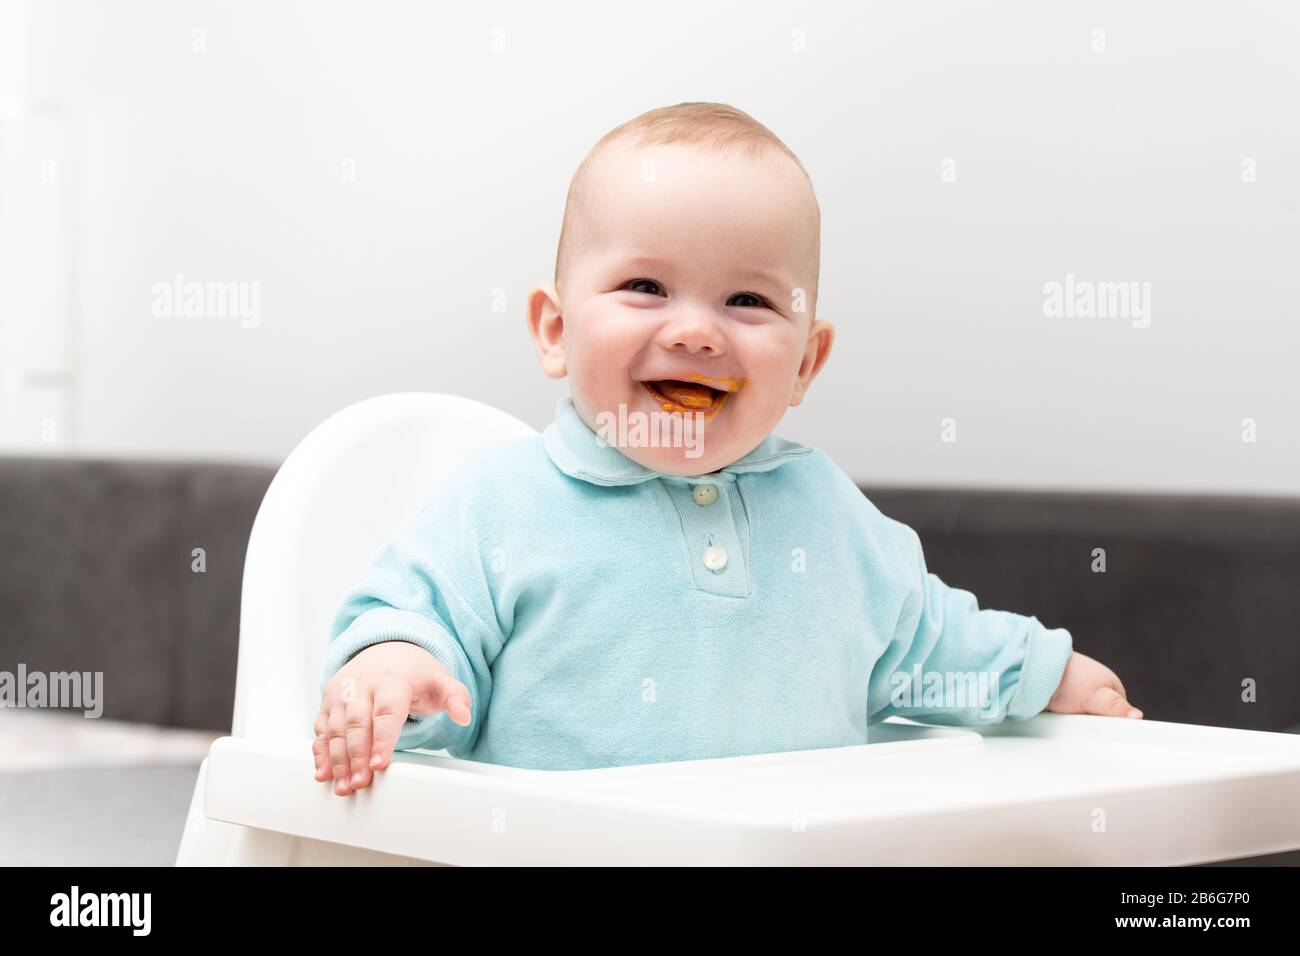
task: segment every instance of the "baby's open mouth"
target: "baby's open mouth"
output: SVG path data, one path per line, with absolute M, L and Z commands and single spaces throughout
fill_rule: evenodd
M 659 404 L 664 412 L 698 413 L 708 417 L 717 413 L 725 404 L 731 392 L 737 390 L 745 383 L 741 380 L 731 379 L 687 381 L 672 379 L 642 381 L 642 385 Z M 718 385 L 710 385 L 707 381 L 716 381 Z

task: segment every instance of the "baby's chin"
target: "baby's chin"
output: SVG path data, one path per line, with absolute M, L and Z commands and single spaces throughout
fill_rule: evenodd
M 715 472 L 726 467 L 742 457 L 762 440 L 766 432 L 749 436 L 753 428 L 747 416 L 736 417 L 737 410 L 733 401 L 726 403 L 713 414 L 666 412 L 646 393 L 621 403 L 611 410 L 602 410 L 594 414 L 588 424 L 601 438 L 634 462 L 654 472 L 680 477 L 694 477 Z M 575 400 L 585 421 L 588 417 L 582 410 L 586 403 Z
M 738 455 L 719 454 L 717 450 L 709 448 L 706 439 L 702 448 L 676 447 L 623 447 L 619 449 L 622 453 L 644 467 L 659 473 L 682 477 L 692 477 L 707 474 L 724 468 L 738 458 Z

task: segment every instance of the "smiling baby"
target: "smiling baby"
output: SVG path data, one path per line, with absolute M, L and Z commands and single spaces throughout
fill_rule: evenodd
M 544 433 L 478 451 L 373 557 L 361 581 L 346 594 L 332 628 L 315 731 L 316 777 L 343 796 L 368 785 L 399 748 L 447 749 L 455 757 L 527 768 L 577 769 L 845 746 L 869 742 L 869 725 L 895 715 L 943 725 L 1022 720 L 1044 711 L 1138 717 L 1113 671 L 1073 650 L 1071 635 L 1028 616 L 979 608 L 974 596 L 928 573 L 916 532 L 880 513 L 824 452 L 774 435 L 786 408 L 800 404 L 831 353 L 836 330 L 817 316 L 821 213 L 809 178 L 795 155 L 767 127 L 723 104 L 685 103 L 641 115 L 604 136 L 582 162 L 569 189 L 553 284 L 534 287 L 527 301 L 528 325 L 546 375 L 570 383 Z

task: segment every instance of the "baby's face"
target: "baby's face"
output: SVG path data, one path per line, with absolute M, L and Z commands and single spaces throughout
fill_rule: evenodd
M 547 375 L 569 377 L 575 409 L 593 431 L 619 439 L 606 425 L 623 417 L 633 426 L 638 417 L 656 431 L 667 415 L 687 416 L 698 440 L 672 448 L 639 441 L 632 426 L 619 450 L 643 466 L 666 474 L 695 475 L 716 471 L 752 451 L 775 427 L 787 408 L 798 403 L 829 354 L 834 332 L 828 323 L 815 321 L 816 231 L 811 192 L 802 173 L 789 158 L 774 149 L 755 159 L 736 151 L 717 153 L 682 145 L 635 148 L 614 145 L 603 150 L 592 163 L 559 290 L 539 285 L 529 296 L 530 323 Z

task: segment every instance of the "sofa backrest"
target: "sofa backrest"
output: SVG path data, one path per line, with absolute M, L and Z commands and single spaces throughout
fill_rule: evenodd
M 1017 611 L 1072 631 L 1076 650 L 1101 660 L 1121 676 L 1132 701 L 1151 719 L 1265 730 L 1300 729 L 1300 499 L 909 489 L 866 486 L 863 491 L 884 513 L 913 527 L 920 535 L 930 572 L 977 595 L 981 606 Z M 194 728 L 229 730 L 233 711 L 241 581 L 249 531 L 275 469 L 265 465 L 0 457 L 0 670 L 104 672 L 104 717 Z M 1254 681 L 1255 701 L 1243 701 L 1243 681 Z M 202 549 L 204 570 L 196 570 L 195 549 Z
M 0 458 L 0 669 L 15 673 L 20 662 L 31 672 L 103 672 L 103 717 L 193 728 L 228 730 L 233 712 L 241 579 L 248 537 L 257 508 L 275 471 L 268 466 L 50 458 Z

